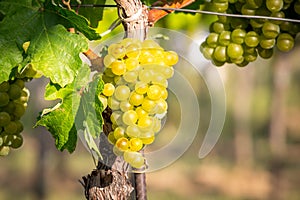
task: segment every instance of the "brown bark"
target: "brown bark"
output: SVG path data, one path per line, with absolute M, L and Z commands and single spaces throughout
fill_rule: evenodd
M 118 13 L 124 27 L 125 33 L 125 37 L 132 38 L 138 38 L 142 40 L 146 39 L 149 24 L 148 21 L 148 10 L 146 6 L 144 6 L 140 0 L 115 0 L 118 6 Z

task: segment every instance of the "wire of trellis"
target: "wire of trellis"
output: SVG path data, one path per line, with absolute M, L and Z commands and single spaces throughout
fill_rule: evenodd
M 162 10 L 169 12 L 171 11 L 189 13 L 195 13 L 213 15 L 223 16 L 232 17 L 242 18 L 255 19 L 265 19 L 270 20 L 285 21 L 289 22 L 300 23 L 300 19 L 281 18 L 277 17 L 266 16 L 254 15 L 246 15 L 236 14 L 222 13 L 210 11 L 202 10 L 196 10 L 180 8 L 170 8 L 154 6 L 148 6 L 149 9 Z M 117 7 L 117 5 L 91 4 L 81 4 L 79 5 L 72 5 L 72 7 L 83 7 L 88 8 L 107 7 Z

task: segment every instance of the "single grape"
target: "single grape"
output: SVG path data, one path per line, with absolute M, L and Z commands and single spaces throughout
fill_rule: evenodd
M 140 81 L 136 83 L 135 86 L 135 92 L 139 94 L 145 94 L 148 90 L 148 84 L 144 82 Z
M 112 123 L 114 124 L 121 125 L 122 118 L 121 115 L 122 117 L 122 112 L 120 111 L 113 111 L 110 117 Z
M 259 41 L 259 36 L 255 31 L 251 31 L 247 33 L 245 37 L 245 44 L 250 47 L 256 47 L 258 45 L 260 40 Z
M 219 34 L 224 31 L 229 30 L 229 29 L 228 25 L 225 24 L 219 21 L 215 21 L 217 22 L 213 22 L 210 27 L 210 32 L 214 32 Z
M 129 142 L 127 138 L 123 137 L 122 137 L 118 139 L 117 140 L 115 144 L 117 148 L 118 147 L 119 150 L 124 151 L 128 150 L 129 148 Z
M 156 101 L 157 107 L 157 111 L 156 109 L 157 114 L 162 114 L 166 112 L 168 108 L 168 105 L 166 101 L 162 98 L 160 98 L 160 99 Z
M 213 33 L 210 33 L 206 39 L 206 43 L 209 47 L 216 48 L 218 44 L 218 42 L 219 34 L 217 33 L 211 32 Z
M 262 28 L 263 35 L 267 38 L 273 39 L 277 37 L 280 32 L 280 28 L 279 25 L 269 22 L 265 22 Z
M 126 134 L 130 137 L 138 137 L 140 136 L 141 132 L 137 125 L 129 125 L 126 129 Z
M 20 135 L 13 135 L 13 136 L 10 147 L 16 149 L 21 147 L 23 143 L 23 137 Z
M 142 107 L 146 112 L 150 113 L 154 113 L 155 111 L 156 106 L 156 102 L 152 100 L 147 97 L 145 97 L 143 103 L 142 102 Z
M 138 73 L 135 71 L 127 71 L 129 72 L 125 72 L 123 75 L 124 80 L 129 83 L 132 83 L 137 81 Z
M 229 31 L 222 31 L 219 36 L 218 41 L 219 45 L 226 46 L 230 44 L 231 36 L 231 32 Z
M 148 90 L 147 93 L 148 98 L 152 100 L 158 100 L 161 96 L 161 87 L 157 85 L 151 85 Z
M 117 140 L 120 138 L 127 136 L 125 135 L 125 131 L 123 127 L 117 127 L 113 132 L 114 138 Z
M 144 117 L 148 116 L 148 112 L 147 112 L 140 106 L 135 109 L 135 110 L 137 114 L 139 119 L 143 117 Z
M 120 101 L 118 101 L 113 95 L 111 98 L 110 96 L 107 100 L 107 104 L 109 107 L 110 108 L 113 110 L 118 110 L 120 107 Z
M 109 96 L 108 97 L 113 95 L 115 90 L 115 88 L 113 84 L 111 83 L 105 83 L 104 86 L 104 88 L 102 92 L 105 96 Z
M 9 102 L 9 95 L 5 92 L 0 92 L 0 107 L 6 106 Z
M 277 12 L 281 10 L 283 8 L 283 4 L 284 4 L 283 0 L 266 0 L 266 5 L 269 11 L 273 12 Z
M 112 72 L 116 75 L 123 75 L 126 71 L 126 65 L 121 61 L 117 60 L 113 62 L 112 62 L 110 66 Z
M 4 125 L 4 131 L 9 134 L 16 134 L 18 130 L 18 126 L 14 121 L 10 121 L 5 127 Z
M 151 127 L 153 121 L 152 117 L 148 116 L 142 116 L 144 117 L 140 117 L 138 121 L 137 125 L 142 128 L 146 128 Z
M 206 59 L 211 60 L 213 55 L 214 51 L 215 48 L 211 47 L 209 47 L 209 45 L 205 42 L 203 42 L 200 47 L 200 50 L 203 55 Z
M 132 110 L 133 109 L 133 105 L 129 102 L 127 101 L 124 101 L 120 102 L 120 106 L 119 104 L 121 111 L 125 112 L 129 110 Z
M 11 119 L 10 115 L 6 112 L 0 112 L 0 127 L 4 127 L 8 125 L 10 123 Z
M 245 39 L 246 33 L 247 32 L 243 29 L 237 29 L 233 30 L 231 34 L 231 38 L 232 42 L 233 42 L 237 44 L 243 44 Z
M 10 85 L 10 87 L 8 91 L 8 96 L 9 94 L 10 99 L 15 100 L 21 97 L 22 90 L 18 85 L 14 84 Z
M 286 52 L 290 51 L 294 46 L 294 39 L 290 34 L 286 33 L 283 33 L 279 34 L 279 35 L 277 39 L 277 44 L 276 44 L 278 49 L 281 51 Z
M 131 138 L 129 142 L 129 149 L 132 151 L 140 151 L 143 147 L 143 141 L 139 138 Z
M 230 43 L 227 48 L 227 55 L 232 59 L 236 59 L 242 56 L 244 53 L 242 45 L 234 43 Z
M 155 138 L 155 136 L 150 136 L 152 137 L 145 138 L 141 138 L 141 139 L 144 145 L 145 143 L 145 145 L 152 144 L 154 142 Z
M 227 54 L 226 47 L 224 46 L 218 46 L 215 48 L 214 55 L 213 53 L 214 59 L 215 59 L 220 62 L 225 62 L 227 59 Z
M 110 67 L 110 66 L 112 63 L 113 62 L 116 60 L 115 57 L 110 54 L 108 54 L 104 57 L 103 62 L 103 63 L 106 67 Z
M 213 0 L 212 3 L 212 7 L 213 11 L 223 13 L 224 11 L 225 13 L 228 8 L 228 1 L 226 0 Z
M 265 59 L 268 59 L 272 57 L 273 55 L 273 48 L 269 49 L 265 49 L 259 46 L 257 47 L 259 48 L 257 48 L 259 56 Z
M 114 145 L 116 142 L 116 138 L 114 136 L 114 132 L 111 131 L 108 135 L 107 137 L 109 142 Z
M 176 52 L 172 51 L 168 51 L 164 52 L 164 59 L 165 59 L 164 61 L 166 65 L 172 66 L 176 64 L 178 62 L 179 58 Z
M 108 53 L 110 54 L 117 59 L 122 58 L 125 56 L 126 52 L 126 50 L 124 46 L 120 44 L 113 44 L 109 46 L 108 49 Z
M 260 6 L 261 8 L 261 6 L 263 2 L 263 0 L 246 0 L 247 6 L 248 4 L 250 8 L 254 9 L 258 9 Z
M 144 95 L 140 94 L 136 92 L 132 92 L 130 96 L 129 101 L 131 105 L 138 106 L 142 104 L 144 100 Z
M 132 167 L 136 168 L 140 168 L 144 166 L 145 162 L 145 158 L 143 157 L 141 153 L 133 151 L 125 151 L 123 157 L 124 155 L 124 160 L 129 163 Z
M 125 60 L 126 70 L 130 71 L 136 69 L 138 67 L 139 63 L 138 59 L 134 57 L 129 57 L 131 58 L 128 58 Z
M 20 119 L 24 114 L 26 109 L 25 108 L 24 104 L 19 103 L 15 103 L 15 109 L 13 115 L 18 119 Z
M 251 5 L 245 4 L 244 4 L 241 9 L 241 13 L 244 15 L 255 15 L 255 9 L 250 6 Z
M 131 110 L 124 112 L 124 114 L 122 115 L 122 119 L 124 123 L 124 124 L 129 125 L 133 125 L 137 122 L 138 118 L 138 117 L 137 113 L 133 110 Z
M 130 88 L 128 86 L 124 85 L 118 85 L 120 86 L 116 87 L 114 95 L 117 100 L 122 101 L 123 101 L 129 98 L 130 94 Z
M 10 151 L 10 147 L 6 146 L 2 146 L 1 148 L 0 146 L 0 156 L 7 156 L 8 155 Z
M 270 39 L 263 37 L 262 37 L 259 44 L 260 44 L 261 47 L 265 49 L 271 49 L 275 46 L 276 40 L 274 39 Z

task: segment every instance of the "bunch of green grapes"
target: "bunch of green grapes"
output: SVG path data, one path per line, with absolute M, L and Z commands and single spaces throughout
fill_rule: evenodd
M 145 160 L 143 156 L 139 151 L 146 145 L 151 144 L 155 138 L 155 134 L 159 132 L 161 128 L 161 118 L 166 114 L 168 106 L 166 100 L 168 96 L 168 79 L 172 77 L 174 73 L 173 65 L 177 64 L 178 56 L 174 51 L 166 51 L 152 40 L 146 40 L 142 42 L 136 39 L 126 38 L 118 43 L 108 46 L 108 53 L 104 58 L 105 69 L 102 78 L 105 83 L 103 93 L 99 96 L 102 100 L 106 98 L 107 104 L 112 111 L 111 117 L 113 132 L 109 132 L 108 139 L 114 146 L 114 151 L 116 155 L 122 155 L 125 161 L 135 168 L 140 168 L 145 164 Z
M 290 51 L 293 47 L 295 38 L 300 29 L 300 24 L 287 21 L 274 20 L 259 18 L 241 18 L 222 16 L 218 16 L 218 20 L 212 23 L 210 27 L 210 32 L 205 41 L 201 44 L 200 49 L 205 58 L 211 60 L 214 65 L 221 66 L 226 63 L 233 63 L 239 66 L 244 66 L 256 60 L 258 56 L 265 59 L 271 58 L 275 47 L 281 51 L 286 52 Z M 208 3 L 212 11 L 224 13 L 245 15 L 262 16 L 281 18 L 300 19 L 300 0 L 212 0 Z
M 24 114 L 26 109 L 29 96 L 29 91 L 25 87 L 25 83 L 24 79 L 18 79 L 2 82 L 0 85 L 0 156 L 5 156 L 9 154 L 10 148 L 14 148 L 15 149 L 20 147 L 23 143 L 23 139 L 21 133 L 23 130 L 23 126 L 21 122 L 20 123 L 20 119 Z

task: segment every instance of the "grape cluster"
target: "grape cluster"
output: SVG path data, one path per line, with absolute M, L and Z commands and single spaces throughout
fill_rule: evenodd
M 9 154 L 10 148 L 18 148 L 23 144 L 23 139 L 20 133 L 23 131 L 23 126 L 21 122 L 20 123 L 20 118 L 24 115 L 28 100 L 29 96 L 29 91 L 25 87 L 25 83 L 24 79 L 14 79 L 16 80 L 5 81 L 0 84 L 0 156 L 5 156 Z
M 155 138 L 155 134 L 161 130 L 161 119 L 166 113 L 168 106 L 166 101 L 168 94 L 167 88 L 168 84 L 168 79 L 172 77 L 174 73 L 173 65 L 177 64 L 178 56 L 174 51 L 166 51 L 158 44 L 152 40 L 146 40 L 142 42 L 136 39 L 125 38 L 118 43 L 112 44 L 108 47 L 108 53 L 104 58 L 105 69 L 102 78 L 105 83 L 103 91 L 99 98 L 103 102 L 107 101 L 107 104 L 112 111 L 111 117 L 113 131 L 108 134 L 108 139 L 114 146 L 114 154 L 123 156 L 125 161 L 129 163 L 132 167 L 139 168 L 143 166 L 145 162 L 143 155 L 139 152 L 144 146 L 153 142 Z
M 214 65 L 221 66 L 226 63 L 233 63 L 239 66 L 246 66 L 247 64 L 256 60 L 258 56 L 265 59 L 271 58 L 275 47 L 281 51 L 286 52 L 290 51 L 293 47 L 295 38 L 300 29 L 300 24 L 284 21 L 274 20 L 259 18 L 240 18 L 224 16 L 218 16 L 218 20 L 212 23 L 210 27 L 210 32 L 205 41 L 201 44 L 200 49 L 205 58 L 211 60 Z M 223 13 L 246 15 L 255 15 L 282 18 L 300 19 L 300 0 L 211 0 L 209 3 L 210 10 Z

